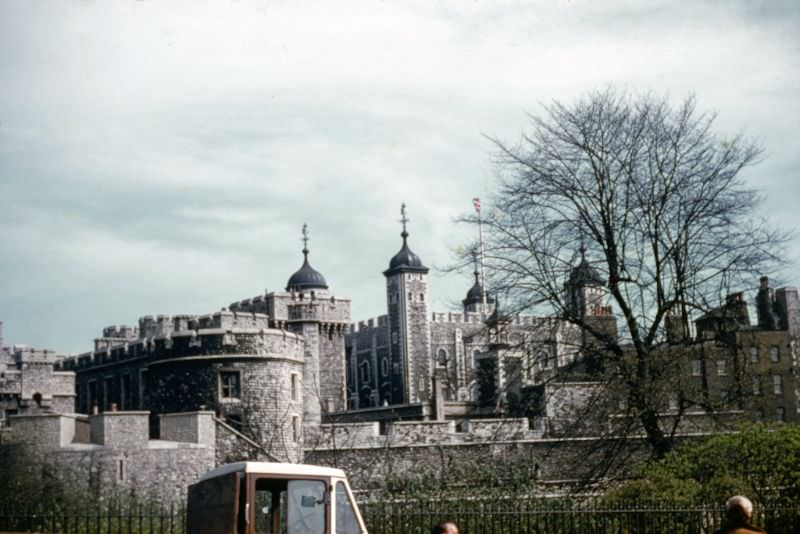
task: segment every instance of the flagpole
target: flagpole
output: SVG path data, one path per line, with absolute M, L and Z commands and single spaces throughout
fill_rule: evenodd
M 483 305 L 487 304 L 485 276 L 484 259 L 485 250 L 484 249 L 484 243 L 482 229 L 481 206 L 479 197 L 477 197 L 472 200 L 478 216 L 479 237 L 480 253 L 480 280 L 482 292 L 481 296 Z

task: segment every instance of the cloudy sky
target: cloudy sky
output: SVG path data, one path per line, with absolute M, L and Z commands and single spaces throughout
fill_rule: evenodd
M 730 133 L 744 132 L 764 143 L 767 159 L 745 175 L 764 195 L 767 212 L 779 222 L 800 227 L 796 205 L 800 197 L 800 7 L 794 2 L 458 1 L 135 1 L 6 0 L 0 3 L 0 306 L 6 343 L 23 343 L 66 353 L 86 351 L 105 325 L 136 322 L 143 314 L 207 313 L 266 290 L 281 290 L 301 261 L 300 226 L 309 223 L 312 264 L 325 275 L 334 294 L 353 298 L 353 319 L 374 317 L 384 310 L 384 269 L 400 245 L 399 205 L 407 202 L 411 248 L 431 267 L 447 265 L 452 249 L 472 238 L 470 229 L 453 224 L 453 217 L 471 208 L 471 197 L 488 195 L 493 183 L 491 136 L 512 141 L 526 128 L 526 116 L 552 100 L 569 102 L 591 90 L 611 84 L 634 93 L 652 91 L 679 100 L 694 92 L 701 110 L 719 111 L 718 130 Z M 468 290 L 469 279 L 433 272 L 429 280 L 433 309 L 447 310 Z M 800 285 L 799 240 L 784 279 Z

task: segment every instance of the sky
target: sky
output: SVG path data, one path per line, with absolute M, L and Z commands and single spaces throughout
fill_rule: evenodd
M 742 176 L 764 196 L 764 213 L 777 224 L 799 228 L 800 176 L 800 5 L 794 2 L 514 1 L 156 1 L 3 0 L 0 4 L 0 313 L 6 345 L 18 343 L 68 354 L 88 351 L 104 326 L 136 323 L 141 315 L 204 314 L 264 292 L 281 290 L 302 261 L 301 227 L 308 223 L 311 264 L 325 276 L 333 295 L 352 298 L 352 318 L 359 321 L 385 313 L 384 271 L 401 244 L 400 204 L 407 203 L 411 247 L 428 267 L 431 310 L 455 310 L 471 284 L 469 277 L 440 271 L 453 261 L 453 250 L 473 239 L 474 230 L 453 221 L 472 208 L 471 198 L 489 196 L 495 182 L 493 137 L 514 143 L 528 127 L 529 117 L 553 101 L 569 103 L 594 90 L 611 86 L 635 94 L 654 92 L 677 102 L 694 93 L 700 111 L 718 112 L 717 132 L 746 135 L 765 146 L 765 159 Z M 800 238 L 793 239 L 781 281 L 800 286 Z

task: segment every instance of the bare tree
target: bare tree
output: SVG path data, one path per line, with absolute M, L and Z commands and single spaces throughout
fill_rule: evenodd
M 661 456 L 672 448 L 671 434 L 677 426 L 674 413 L 667 422 L 660 411 L 665 396 L 664 379 L 675 375 L 677 362 L 663 348 L 668 323 L 689 337 L 691 316 L 717 305 L 728 287 L 740 287 L 777 266 L 789 234 L 775 230 L 755 215 L 761 199 L 741 178 L 741 170 L 759 161 L 762 147 L 740 136 L 722 137 L 712 131 L 715 115 L 697 112 L 692 96 L 673 107 L 666 99 L 649 95 L 635 97 L 611 89 L 592 93 L 570 106 L 556 102 L 544 108 L 542 116 L 530 116 L 531 129 L 516 146 L 492 139 L 499 151 L 497 163 L 500 180 L 483 223 L 486 237 L 485 256 L 488 285 L 520 310 L 543 308 L 580 327 L 602 352 L 606 374 L 620 387 L 637 432 L 643 432 L 654 456 Z M 614 336 L 590 317 L 585 301 L 578 306 L 565 295 L 564 285 L 581 254 L 604 281 L 604 289 L 618 323 L 619 333 Z

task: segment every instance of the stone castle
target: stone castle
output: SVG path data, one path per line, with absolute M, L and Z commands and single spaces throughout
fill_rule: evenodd
M 302 267 L 289 277 L 285 291 L 268 292 L 236 302 L 210 315 L 142 316 L 137 327 L 107 326 L 88 353 L 67 357 L 22 347 L 3 347 L 0 329 L 0 406 L 5 438 L 69 460 L 65 463 L 101 471 L 94 479 L 134 488 L 153 487 L 167 495 L 182 490 L 191 478 L 219 463 L 246 458 L 335 463 L 346 457 L 351 469 L 369 479 L 368 468 L 380 462 L 388 447 L 412 466 L 432 446 L 461 450 L 500 446 L 541 448 L 572 439 L 556 432 L 562 420 L 598 386 L 590 339 L 576 326 L 558 318 L 503 314 L 482 284 L 477 258 L 473 280 L 459 312 L 429 312 L 427 268 L 410 247 L 403 209 L 402 245 L 385 270 L 387 313 L 369 321 L 351 322 L 350 299 L 333 295 L 324 276 L 311 266 L 305 225 Z M 697 319 L 697 343 L 708 356 L 687 361 L 687 380 L 693 380 L 729 414 L 792 421 L 798 420 L 796 340 L 800 326 L 800 306 L 795 288 L 772 290 L 764 279 L 757 298 L 758 322 L 751 326 L 741 293 L 730 297 L 724 306 Z M 603 281 L 581 251 L 581 260 L 565 282 L 565 295 L 573 311 L 613 334 L 617 330 L 612 310 L 604 304 Z M 734 402 L 729 383 L 733 368 L 750 368 L 754 395 L 747 406 Z M 675 399 L 667 395 L 664 411 L 679 410 Z M 172 472 L 167 482 L 153 482 L 165 471 Z M 525 404 L 532 395 L 538 402 Z

